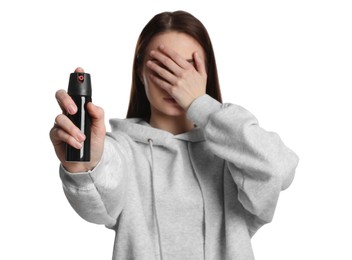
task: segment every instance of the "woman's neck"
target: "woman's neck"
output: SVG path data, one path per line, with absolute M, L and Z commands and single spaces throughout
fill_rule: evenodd
M 193 122 L 188 119 L 187 119 L 186 115 L 178 116 L 156 115 L 152 113 L 149 124 L 153 127 L 167 131 L 175 135 L 187 132 L 193 129 L 195 127 L 194 126 Z

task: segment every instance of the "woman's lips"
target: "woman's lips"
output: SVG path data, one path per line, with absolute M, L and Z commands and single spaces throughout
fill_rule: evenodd
M 174 98 L 170 97 L 165 97 L 164 99 L 166 102 L 175 104 L 176 102 L 176 100 Z

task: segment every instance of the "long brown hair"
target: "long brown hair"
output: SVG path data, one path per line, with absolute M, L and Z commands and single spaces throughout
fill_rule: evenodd
M 205 60 L 207 71 L 207 78 L 206 93 L 220 102 L 222 102 L 217 70 L 214 53 L 210 38 L 206 29 L 200 21 L 191 14 L 184 11 L 177 11 L 173 12 L 165 12 L 155 15 L 147 24 L 142 31 L 137 41 L 133 65 L 132 78 L 132 83 L 130 95 L 130 100 L 127 114 L 127 118 L 132 118 L 137 117 L 149 121 L 151 115 L 150 104 L 145 92 L 144 86 L 140 78 L 140 74 L 142 70 L 143 63 L 145 55 L 145 51 L 149 43 L 154 36 L 160 33 L 168 31 L 176 31 L 185 33 L 191 36 L 201 45 L 205 52 Z

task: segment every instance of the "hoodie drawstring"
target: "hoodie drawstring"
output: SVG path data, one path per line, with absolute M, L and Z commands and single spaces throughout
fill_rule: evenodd
M 160 259 L 163 260 L 163 255 L 161 241 L 161 235 L 158 217 L 156 203 L 156 198 L 154 180 L 154 162 L 153 145 L 153 141 L 152 139 L 148 139 L 149 146 L 151 155 L 151 177 L 152 201 L 153 199 L 152 203 L 154 218 L 156 226 L 158 238 L 159 249 Z

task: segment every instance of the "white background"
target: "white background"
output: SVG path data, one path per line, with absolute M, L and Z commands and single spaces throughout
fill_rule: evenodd
M 352 218 L 351 165 L 352 130 L 351 111 L 352 56 L 352 9 L 349 1 L 333 0 L 259 1 L 232 1 L 226 4 L 219 1 L 112 1 L 75 1 L 5 0 L 0 2 L 0 111 L 1 115 L 0 138 L 1 159 L 0 196 L 0 259 L 111 259 L 114 233 L 104 227 L 84 222 L 72 209 L 64 196 L 58 174 L 59 165 L 50 142 L 48 133 L 59 110 L 54 97 L 56 90 L 67 87 L 69 74 L 79 65 L 92 75 L 93 89 L 93 101 L 105 109 L 107 122 L 110 117 L 125 117 L 129 95 L 133 54 L 136 41 L 141 29 L 156 13 L 181 9 L 191 12 L 202 21 L 210 33 L 216 54 L 224 101 L 242 105 L 255 114 L 264 128 L 279 133 L 285 143 L 299 155 L 300 162 L 293 185 L 282 193 L 273 222 L 260 230 L 253 238 L 253 246 L 257 260 L 352 259 L 351 222 Z

